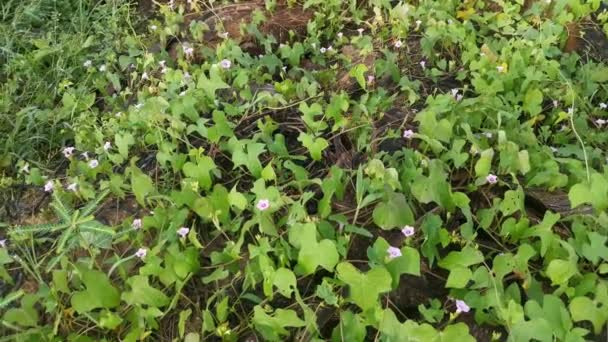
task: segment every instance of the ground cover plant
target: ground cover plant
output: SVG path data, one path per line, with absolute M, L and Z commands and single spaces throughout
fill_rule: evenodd
M 607 4 L 597 0 L 396 1 L 382 0 L 149 1 L 9 0 L 0 4 L 0 135 L 0 341 L 570 341 L 606 341 L 608 315 L 608 13 Z

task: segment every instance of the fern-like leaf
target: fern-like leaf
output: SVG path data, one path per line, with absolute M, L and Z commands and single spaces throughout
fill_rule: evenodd
M 90 215 L 95 211 L 102 200 L 108 195 L 110 191 L 109 189 L 105 189 L 93 200 L 89 202 L 86 206 L 81 209 L 82 215 L 82 216 L 86 216 Z

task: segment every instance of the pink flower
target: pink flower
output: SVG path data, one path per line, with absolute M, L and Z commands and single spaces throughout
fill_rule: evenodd
M 181 236 L 183 238 L 187 236 L 190 230 L 190 229 L 186 227 L 182 227 L 177 230 L 177 234 Z
M 403 137 L 406 139 L 410 139 L 412 138 L 414 134 L 413 130 L 409 129 L 403 132 Z
M 410 237 L 414 235 L 415 234 L 415 230 L 414 227 L 407 225 L 401 230 L 401 231 L 405 237 Z
M 268 199 L 260 199 L 256 205 L 257 209 L 261 211 L 265 211 L 266 210 L 270 207 L 270 203 Z
M 70 158 L 72 156 L 75 149 L 74 147 L 66 147 L 63 149 L 63 153 L 65 157 L 66 158 Z
M 596 119 L 595 122 L 597 125 L 601 127 L 602 126 L 608 122 L 604 119 Z
M 6 239 L 2 239 L 1 241 L 0 239 L 0 246 L 1 248 L 5 248 L 6 246 L 6 241 L 7 241 Z
M 375 77 L 371 75 L 368 75 L 367 77 L 367 81 L 370 85 L 371 84 L 375 81 Z
M 497 176 L 493 174 L 489 174 L 486 178 L 486 181 L 490 184 L 496 184 L 498 180 L 498 178 Z
M 394 259 L 394 258 L 402 256 L 402 254 L 399 248 L 394 247 L 390 246 L 387 250 L 387 251 L 389 258 L 390 259 Z
M 142 223 L 142 219 L 138 218 L 136 219 L 134 219 L 131 226 L 132 226 L 132 228 L 136 230 L 141 229 L 143 225 Z
M 398 40 L 394 43 L 395 48 L 401 48 L 403 44 L 402 41 Z
M 182 47 L 184 53 L 187 58 L 189 58 L 193 57 L 194 49 L 190 46 L 186 44 L 185 43 Z
M 53 191 L 54 187 L 54 185 L 52 181 L 50 179 L 44 186 L 44 190 L 45 192 L 49 192 Z
M 464 312 L 466 313 L 470 311 L 470 307 L 462 300 L 456 300 L 456 308 L 457 308 L 456 312 L 459 313 Z
M 223 59 L 220 63 L 220 66 L 224 69 L 229 69 L 231 66 L 231 61 L 227 59 Z
M 143 259 L 147 254 L 147 249 L 145 248 L 140 248 L 136 251 L 135 256 L 141 259 Z
M 92 159 L 88 164 L 91 169 L 92 169 L 96 168 L 99 164 L 98 160 L 94 159 Z
M 422 60 L 423 61 L 419 61 L 421 62 L 419 63 L 421 67 L 423 70 L 426 69 L 426 61 Z

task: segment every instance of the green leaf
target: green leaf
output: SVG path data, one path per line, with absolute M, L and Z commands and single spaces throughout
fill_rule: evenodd
M 386 269 L 388 270 L 392 277 L 392 288 L 394 289 L 398 288 L 399 284 L 400 276 L 403 274 L 408 274 L 418 276 L 420 276 L 420 256 L 418 250 L 411 247 L 405 247 L 401 248 L 402 255 L 389 261 L 386 265 Z M 386 248 L 383 249 L 386 251 Z
M 123 134 L 116 134 L 115 139 L 115 145 L 117 146 L 119 153 L 124 159 L 128 158 L 128 155 L 129 147 L 135 143 L 134 136 L 130 133 L 125 133 Z
M 329 271 L 333 271 L 334 267 L 339 260 L 339 255 L 335 243 L 331 240 L 325 239 L 317 243 L 317 231 L 314 223 L 299 223 L 292 225 L 289 229 L 289 242 L 295 247 L 299 249 L 298 256 L 298 268 L 306 275 L 314 273 L 317 267 L 320 266 Z
M 222 79 L 220 75 L 220 71 L 218 65 L 215 64 L 210 67 L 209 73 L 210 77 L 207 77 L 204 72 L 201 72 L 197 85 L 197 89 L 202 89 L 205 93 L 210 99 L 215 99 L 215 92 L 219 89 L 225 89 L 229 88 L 229 85 L 225 83 Z
M 306 147 L 311 156 L 314 160 L 318 161 L 322 159 L 322 152 L 329 146 L 328 141 L 321 137 L 315 138 L 311 135 L 301 132 L 298 137 L 298 141 L 300 141 L 304 147 Z
M 466 246 L 460 251 L 454 251 L 450 252 L 447 256 L 439 261 L 438 264 L 441 267 L 450 270 L 457 268 L 464 268 L 483 262 L 484 258 L 483 254 L 478 250 L 468 246 Z
M 466 267 L 456 267 L 451 270 L 446 283 L 445 287 L 450 288 L 464 288 L 472 277 L 473 275 L 470 269 Z
M 291 295 L 294 290 L 297 290 L 296 283 L 296 278 L 294 273 L 290 270 L 284 267 L 277 269 L 274 275 L 273 280 L 273 285 L 277 287 L 279 291 L 279 293 L 288 298 L 291 298 Z
M 366 273 L 362 273 L 351 264 L 346 262 L 341 262 L 336 268 L 338 278 L 349 285 L 349 298 L 364 311 L 378 306 L 378 296 L 382 293 L 387 292 L 391 290 L 391 274 L 384 268 L 380 267 L 374 268 Z
M 197 163 L 187 162 L 183 165 L 183 169 L 182 170 L 185 176 L 189 178 L 195 179 L 203 190 L 207 190 L 211 188 L 212 182 L 211 175 L 213 171 L 217 169 L 217 167 L 213 160 L 207 156 L 201 156 L 197 161 Z
M 291 310 L 277 309 L 272 316 L 265 312 L 263 308 L 259 305 L 254 307 L 254 313 L 252 321 L 257 331 L 261 334 L 264 339 L 273 341 L 282 340 L 280 336 L 286 336 L 290 333 L 285 327 L 303 327 L 307 324 L 303 320 L 298 317 L 295 311 Z
M 481 152 L 480 158 L 475 165 L 475 171 L 477 177 L 485 177 L 490 173 L 492 161 L 494 155 L 494 151 L 491 147 Z
M 594 327 L 594 331 L 597 335 L 601 332 L 602 328 L 608 319 L 608 311 L 605 306 L 598 308 L 597 304 L 589 298 L 581 296 L 573 299 L 570 303 L 569 308 L 573 321 L 577 322 L 582 321 L 590 321 Z
M 366 83 L 365 74 L 368 70 L 367 66 L 363 64 L 358 64 L 350 70 L 349 75 L 350 76 L 355 78 L 360 86 L 365 90 L 366 88 Z
M 540 113 L 542 110 L 543 94 L 539 89 L 535 88 L 528 88 L 528 89 L 524 97 L 523 104 L 523 110 L 527 111 L 532 117 Z
M 500 203 L 499 208 L 503 215 L 507 216 L 511 215 L 516 212 L 524 209 L 524 195 L 523 190 L 520 185 L 516 190 L 509 190 L 505 192 L 504 200 Z
M 352 311 L 347 310 L 340 313 L 340 319 L 339 326 L 335 327 L 332 333 L 332 341 L 347 341 L 351 342 L 364 341 L 367 334 L 365 320 L 358 315 L 351 312 Z
M 402 227 L 406 225 L 412 225 L 415 221 L 413 213 L 403 194 L 394 192 L 390 192 L 387 197 L 387 200 L 378 204 L 373 211 L 373 220 L 376 225 L 385 230 L 392 229 L 398 227 Z
M 135 167 L 131 167 L 131 187 L 137 201 L 140 205 L 145 206 L 145 199 L 148 195 L 152 194 L 155 190 L 154 184 L 152 180 L 149 176 L 145 174 Z
M 606 242 L 608 239 L 608 237 L 601 235 L 596 232 L 588 232 L 588 240 L 591 242 L 583 244 L 582 249 L 582 255 L 589 260 L 594 264 L 598 264 L 601 259 L 608 261 L 608 248 Z
M 581 183 L 573 185 L 571 188 L 568 195 L 572 209 L 584 203 L 590 203 L 596 210 L 600 211 L 608 208 L 608 181 L 604 175 L 596 173 L 591 174 L 591 183 Z
M 163 307 L 169 304 L 169 299 L 162 291 L 150 286 L 148 276 L 140 275 L 136 275 L 131 277 L 127 280 L 127 284 L 131 287 L 131 291 L 123 292 L 121 297 L 128 305 L 146 305 L 152 307 Z
M 551 280 L 553 285 L 566 285 L 569 279 L 573 276 L 578 273 L 576 263 L 568 260 L 554 259 L 549 264 L 546 271 L 547 274 Z
M 89 312 L 98 308 L 112 308 L 117 307 L 120 303 L 120 295 L 118 290 L 111 283 L 105 273 L 95 270 L 82 270 L 82 281 L 87 289 L 77 292 L 71 297 L 71 305 L 77 312 L 82 313 Z

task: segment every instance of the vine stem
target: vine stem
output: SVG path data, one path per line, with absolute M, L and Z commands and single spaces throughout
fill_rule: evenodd
M 564 79 L 570 91 L 572 97 L 572 101 L 568 115 L 571 127 L 581 146 L 582 147 L 585 165 L 586 171 L 587 181 L 590 182 L 590 172 L 588 158 L 584 142 L 576 129 L 573 118 L 575 110 L 575 97 L 573 88 L 571 82 L 563 75 L 561 71 L 559 71 L 560 76 Z

